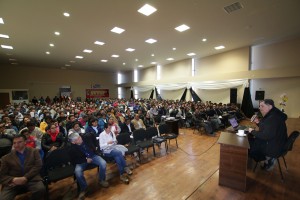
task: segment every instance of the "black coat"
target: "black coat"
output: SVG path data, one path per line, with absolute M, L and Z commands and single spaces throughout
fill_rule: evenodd
M 71 144 L 71 145 L 69 153 L 71 159 L 71 163 L 74 165 L 84 163 L 88 162 L 87 161 L 86 156 L 81 150 L 79 145 L 75 144 Z M 94 146 L 94 142 L 92 136 L 88 134 L 86 134 L 81 136 L 84 144 L 93 152 L 98 155 L 98 154 L 95 144 Z
M 133 124 L 131 123 L 130 122 L 131 132 L 129 130 L 128 126 L 125 124 L 127 123 L 123 123 L 121 126 L 121 132 L 124 133 L 130 133 L 134 131 L 135 129 Z
M 259 131 L 252 131 L 251 133 L 257 138 L 266 141 L 266 145 L 265 149 L 266 155 L 267 156 L 275 158 L 279 156 L 282 152 L 284 146 L 287 140 L 287 129 L 285 121 L 286 121 L 287 117 L 288 116 L 276 108 L 274 107 L 260 120 L 259 127 Z

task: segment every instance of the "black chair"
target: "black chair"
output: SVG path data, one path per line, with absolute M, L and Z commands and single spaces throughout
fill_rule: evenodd
M 171 133 L 170 130 L 169 126 L 167 124 L 163 124 L 158 126 L 160 135 L 166 139 L 167 140 L 169 140 L 169 144 L 170 144 L 170 140 L 175 139 L 176 141 L 176 145 L 178 149 L 178 144 L 177 139 L 178 135 L 174 133 Z
M 138 129 L 133 132 L 133 136 L 135 145 L 136 145 L 141 148 L 143 149 L 146 148 L 148 153 L 148 148 L 151 147 L 153 148 L 153 155 L 156 156 L 155 151 L 155 149 L 153 141 L 148 139 L 147 133 L 146 130 L 142 129 Z
M 287 153 L 292 150 L 293 146 L 293 145 L 295 141 L 299 135 L 299 131 L 293 131 L 289 136 L 285 145 L 281 154 L 276 158 L 280 172 L 282 181 L 284 179 L 279 159 L 281 156 L 283 160 L 286 168 L 286 170 L 288 170 L 285 158 L 284 155 L 285 157 Z M 258 162 L 265 160 L 262 158 L 255 158 L 253 159 L 257 162 L 256 163 L 255 167 L 253 171 L 255 171 L 256 168 L 258 164 Z
M 131 141 L 130 134 L 128 133 L 122 133 L 120 134 L 116 137 L 116 138 L 118 142 L 118 144 L 124 145 L 128 150 L 126 153 L 125 151 L 125 155 L 133 155 L 135 151 L 136 152 L 138 153 L 138 157 L 140 161 L 140 147 L 136 146 L 137 145 L 132 144 L 132 139 Z
M 12 146 L 7 146 L 5 147 L 0 147 L 0 159 L 5 155 L 9 153 L 10 153 L 10 152 L 12 148 Z
M 200 132 L 202 136 L 202 132 L 200 130 L 202 126 L 201 124 L 201 120 L 195 119 L 193 118 L 192 120 L 193 126 L 192 130 L 193 128 L 193 135 L 195 132 L 195 130 L 199 130 L 197 131 Z
M 44 163 L 43 168 L 41 173 L 42 173 L 43 180 L 46 190 L 46 199 L 50 198 L 49 197 L 49 184 L 69 177 L 74 177 L 74 174 L 75 166 L 71 164 L 71 159 L 68 152 L 69 151 L 68 146 L 64 148 L 55 150 L 48 154 L 44 160 Z
M 166 153 L 168 150 L 168 146 L 166 138 L 165 138 L 161 136 L 159 136 L 158 131 L 156 127 L 148 127 L 146 130 L 148 137 L 148 139 L 152 140 L 153 143 L 159 145 L 160 147 L 161 143 L 163 143 L 164 141 L 165 145 Z

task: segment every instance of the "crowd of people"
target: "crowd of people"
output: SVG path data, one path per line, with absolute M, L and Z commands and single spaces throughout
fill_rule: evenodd
M 2 191 L 0 197 L 11 197 L 17 194 L 16 190 L 12 190 L 11 186 L 22 186 L 26 185 L 26 189 L 33 189 L 27 186 L 33 181 L 32 176 L 27 177 L 27 173 L 33 173 L 31 169 L 27 169 L 26 162 L 24 164 L 24 158 L 31 149 L 36 149 L 41 161 L 35 161 L 39 168 L 41 168 L 40 162 L 47 158 L 53 151 L 69 146 L 72 159 L 72 163 L 75 167 L 75 175 L 78 181 L 80 188 L 80 193 L 79 198 L 84 198 L 88 187 L 84 177 L 83 172 L 87 166 L 91 163 L 99 166 L 99 184 L 103 187 L 109 186 L 105 176 L 106 162 L 102 157 L 109 157 L 114 159 L 118 167 L 120 175 L 120 180 L 126 183 L 129 181 L 128 175 L 132 174 L 132 170 L 128 167 L 124 157 L 126 150 L 123 145 L 118 145 L 116 138 L 118 134 L 127 133 L 131 133 L 137 129 L 155 126 L 167 117 L 173 117 L 179 119 L 179 123 L 181 127 L 192 127 L 199 124 L 203 127 L 208 135 L 213 136 L 215 132 L 222 126 L 226 126 L 229 115 L 233 115 L 238 119 L 244 119 L 243 114 L 235 104 L 227 104 L 207 102 L 178 101 L 172 100 L 138 99 L 89 99 L 83 102 L 75 101 L 70 98 L 55 98 L 56 100 L 39 101 L 35 98 L 29 103 L 24 103 L 9 105 L 0 111 L 0 145 L 13 146 L 13 152 L 17 152 L 17 156 L 23 163 L 17 174 L 10 173 L 10 162 L 6 163 L 7 157 L 3 158 L 0 170 L 0 183 L 4 186 Z M 37 187 L 36 197 L 42 194 L 41 188 Z M 25 177 L 23 181 L 16 181 L 15 176 L 20 177 Z M 35 159 L 37 153 L 32 153 Z

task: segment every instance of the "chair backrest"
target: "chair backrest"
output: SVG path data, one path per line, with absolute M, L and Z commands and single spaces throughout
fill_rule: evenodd
M 71 159 L 69 155 L 69 147 L 64 147 L 66 148 L 57 149 L 53 151 L 52 152 L 47 154 L 47 155 L 44 159 L 44 165 L 46 169 L 58 167 L 61 167 L 63 165 L 69 165 L 71 163 Z
M 146 130 L 148 139 L 150 139 L 155 136 L 158 136 L 158 131 L 156 127 L 148 127 Z
M 147 135 L 146 130 L 142 129 L 138 129 L 134 131 L 133 134 L 134 142 L 136 143 L 138 141 L 143 141 L 147 139 Z
M 295 141 L 299 135 L 299 131 L 293 131 L 288 138 L 287 141 L 285 148 L 286 151 L 291 151 L 293 147 L 293 145 Z
M 166 124 L 161 124 L 163 125 L 159 125 L 158 129 L 159 127 L 159 133 L 162 134 L 166 134 L 170 132 L 170 129 L 168 125 Z
M 127 144 L 131 143 L 130 133 L 129 135 L 129 133 L 121 133 L 119 134 L 118 134 L 116 138 L 118 142 L 118 144 L 126 145 Z

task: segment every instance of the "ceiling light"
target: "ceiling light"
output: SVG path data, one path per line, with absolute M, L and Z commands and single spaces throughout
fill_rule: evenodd
M 101 60 L 101 62 L 108 62 L 108 60 Z
M 126 51 L 132 52 L 136 50 L 132 48 L 128 48 L 127 47 Z
M 118 55 L 114 55 L 116 54 L 112 55 L 111 57 L 118 58 L 120 56 Z
M 0 18 L 0 24 L 4 24 L 3 18 Z
M 75 63 L 75 61 L 71 60 L 70 63 Z
M 177 49 L 175 47 L 171 49 L 175 51 Z
M 139 59 L 135 59 L 136 63 L 138 60 Z
M 155 62 L 151 62 L 151 64 L 158 64 Z
M 45 53 L 49 55 L 51 53 L 49 51 L 45 52 Z
M 203 38 L 202 41 L 205 42 L 208 40 L 205 38 Z
M 54 34 L 58 36 L 59 34 L 60 36 L 60 32 L 54 32 Z
M 94 44 L 99 45 L 104 45 L 106 43 L 99 41 L 95 41 Z
M 142 65 L 138 65 L 139 68 L 140 66 L 140 68 L 144 66 Z
M 65 12 L 62 14 L 67 17 L 71 16 L 70 15 L 69 13 Z
M 166 60 L 170 61 L 174 60 L 174 58 L 167 58 Z
M 18 63 L 10 63 L 13 65 L 18 65 Z
M 126 30 L 123 29 L 118 27 L 114 27 L 111 31 L 112 32 L 120 34 Z
M 225 48 L 222 44 L 221 46 L 219 46 L 213 47 L 217 50 L 224 49 Z
M 9 49 L 13 49 L 13 47 L 11 46 L 5 45 L 1 45 L 2 48 Z
M 10 58 L 9 61 L 16 61 L 16 59 Z
M 9 36 L 8 35 L 0 34 L 0 37 L 3 38 L 7 38 L 8 40 Z
M 194 53 L 189 53 L 186 55 L 191 56 L 197 55 Z
M 156 55 L 152 54 L 151 54 L 152 57 Z
M 77 56 L 74 58 L 83 59 L 83 56 Z
M 150 44 L 152 44 L 158 41 L 156 40 L 151 38 L 144 41 L 148 43 Z
M 138 11 L 138 12 L 147 16 L 148 16 L 155 12 L 156 11 L 158 10 L 154 7 L 150 5 L 146 4 L 145 5 L 141 7 Z
M 123 65 L 126 65 L 126 63 L 123 63 Z
M 54 47 L 54 44 L 52 43 L 50 43 L 49 46 Z
M 86 53 L 92 53 L 93 51 L 88 49 L 84 49 L 83 52 Z
M 68 66 L 72 66 L 69 64 L 65 64 L 65 66 L 70 67 Z
M 177 31 L 182 32 L 186 30 L 190 29 L 190 27 L 184 24 L 181 25 L 175 28 Z

